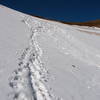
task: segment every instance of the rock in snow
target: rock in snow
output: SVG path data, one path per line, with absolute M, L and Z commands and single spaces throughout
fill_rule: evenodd
M 0 5 L 0 100 L 99 100 L 100 96 L 100 48 L 99 44 L 100 42 L 100 28 L 92 27 L 81 26 L 69 25 L 38 18 L 37 17 L 33 17 L 29 15 L 24 14 Z

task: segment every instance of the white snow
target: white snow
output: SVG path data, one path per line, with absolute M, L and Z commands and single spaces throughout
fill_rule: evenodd
M 99 100 L 100 96 L 100 45 L 99 47 L 100 39 L 100 28 L 92 27 L 80 26 L 63 24 L 58 22 L 49 21 L 30 16 L 16 11 L 0 5 L 0 61 L 0 100 Z

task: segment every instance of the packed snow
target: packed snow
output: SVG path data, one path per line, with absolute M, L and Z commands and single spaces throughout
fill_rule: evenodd
M 71 25 L 64 24 L 43 19 L 24 14 L 0 5 L 0 61 L 0 100 L 99 100 L 100 96 L 100 45 L 99 47 L 100 39 L 100 28 L 83 26 Z

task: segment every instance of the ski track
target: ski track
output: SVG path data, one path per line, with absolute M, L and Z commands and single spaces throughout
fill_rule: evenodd
M 22 21 L 26 24 L 27 24 L 30 29 L 32 33 L 32 35 L 30 37 L 30 41 L 29 46 L 25 49 L 23 53 L 19 59 L 19 61 L 18 66 L 19 66 L 17 70 L 15 70 L 10 78 L 10 82 L 9 83 L 10 87 L 14 88 L 13 89 L 13 100 L 51 100 L 53 97 L 49 91 L 47 90 L 45 85 L 44 84 L 44 80 L 48 79 L 46 77 L 48 72 L 41 61 L 40 58 L 42 55 L 42 51 L 39 47 L 35 39 L 35 37 L 38 32 L 38 28 L 34 30 L 33 29 L 31 25 L 30 27 L 30 25 L 27 20 L 28 20 L 28 16 L 27 18 L 25 17 L 26 18 Z

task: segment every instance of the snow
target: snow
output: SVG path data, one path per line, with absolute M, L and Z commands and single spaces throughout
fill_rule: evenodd
M 0 94 L 1 100 L 99 100 L 100 96 L 100 48 L 99 44 L 100 40 L 100 28 L 92 27 L 81 26 L 69 25 L 42 19 L 24 14 L 0 5 L 0 33 Z
M 27 38 L 29 35 L 30 34 L 28 30 L 26 29 L 27 27 L 21 22 L 22 18 L 19 14 L 14 11 L 9 9 L 5 7 L 0 6 L 0 24 L 1 22 L 0 27 L 0 99 L 3 100 L 9 100 L 8 96 L 11 91 L 11 88 L 9 86 L 9 81 L 8 81 L 10 76 L 14 70 L 18 67 L 18 59 L 20 55 L 26 46 L 27 46 L 28 42 Z

